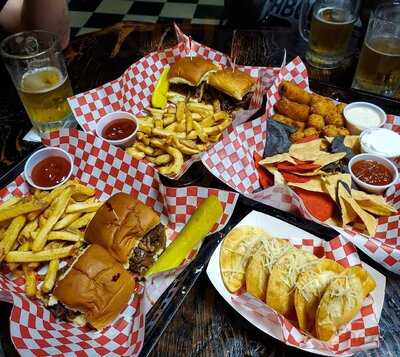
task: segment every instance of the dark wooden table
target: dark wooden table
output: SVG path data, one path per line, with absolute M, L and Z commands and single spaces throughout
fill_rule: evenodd
M 256 329 L 226 304 L 214 289 L 203 272 L 153 350 L 150 356 L 305 356 L 310 354 L 288 347 Z M 150 52 L 173 45 L 176 41 L 172 27 L 168 25 L 156 25 L 127 22 L 118 24 L 102 31 L 76 38 L 65 52 L 68 70 L 75 93 L 96 87 L 120 75 L 129 65 Z M 234 52 L 238 63 L 253 65 L 274 66 L 281 65 L 283 49 L 287 50 L 288 61 L 298 55 L 303 56 L 306 47 L 294 29 L 276 26 L 247 30 L 237 30 L 234 36 L 236 45 Z M 0 163 L 0 176 L 4 174 L 18 162 L 34 150 L 37 144 L 30 144 L 22 141 L 22 137 L 31 127 L 15 90 L 4 69 L 0 64 L 0 74 L 2 81 L 0 100 L 0 136 L 1 140 Z M 340 69 L 332 71 L 320 71 L 308 68 L 312 78 L 311 85 L 314 90 L 323 94 L 349 102 L 363 98 L 383 106 L 389 113 L 400 114 L 400 106 L 398 101 L 385 99 L 346 89 L 350 87 L 357 56 L 352 56 Z M 381 349 L 358 354 L 364 356 L 400 356 L 399 334 L 400 330 L 400 278 L 388 272 L 373 262 L 367 256 L 362 258 L 387 276 L 387 296 L 380 323 L 382 338 Z M 234 29 L 226 27 L 183 25 L 181 30 L 192 35 L 194 39 L 231 55 L 231 46 Z M 8 325 L 9 305 L 0 303 L 0 338 L 6 356 L 16 356 L 8 335 Z M 221 186 L 220 182 L 206 174 L 198 184 Z M 355 34 L 352 46 L 356 54 L 361 38 Z

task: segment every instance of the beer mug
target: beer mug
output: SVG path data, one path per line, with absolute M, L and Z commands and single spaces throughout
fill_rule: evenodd
M 400 2 L 393 2 L 379 5 L 371 16 L 361 52 L 352 86 L 354 88 L 388 96 L 395 96 L 396 92 L 400 89 Z
M 348 45 L 354 24 L 358 18 L 359 0 L 316 0 L 312 7 L 309 0 L 305 0 L 302 4 L 300 12 L 299 31 L 304 40 L 310 44 L 306 53 L 306 59 L 312 65 L 319 68 L 334 68 L 338 67 L 345 56 Z M 312 9 L 311 27 L 308 36 L 305 24 L 311 10 Z
M 8 37 L 3 40 L 0 47 L 1 54 L 22 102 L 35 129 L 41 134 L 59 128 L 76 126 L 76 122 L 66 99 L 73 94 L 59 42 L 56 35 L 42 30 L 34 30 L 15 34 Z

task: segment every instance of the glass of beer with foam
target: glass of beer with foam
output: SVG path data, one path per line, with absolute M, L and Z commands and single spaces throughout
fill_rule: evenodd
M 354 24 L 358 18 L 359 0 L 317 0 L 312 7 L 309 0 L 305 0 L 302 4 L 300 14 L 299 31 L 304 40 L 309 44 L 306 54 L 306 58 L 309 63 L 315 67 L 325 69 L 335 68 L 339 66 L 346 55 L 346 53 Z M 312 12 L 311 21 L 311 27 L 308 31 L 305 25 L 311 11 Z
M 40 135 L 46 132 L 60 128 L 76 126 L 76 122 L 66 99 L 73 94 L 59 42 L 56 35 L 43 30 L 36 30 L 14 34 L 4 39 L 0 46 L 1 54 L 22 102 L 34 127 Z
M 370 18 L 368 28 L 360 55 L 352 87 L 382 95 L 391 96 L 395 96 L 397 91 L 400 90 L 400 2 L 394 2 L 384 3 L 378 6 Z

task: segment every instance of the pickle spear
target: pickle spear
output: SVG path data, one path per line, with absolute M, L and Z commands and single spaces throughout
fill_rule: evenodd
M 146 277 L 152 274 L 170 270 L 178 267 L 197 244 L 208 234 L 215 223 L 218 222 L 223 213 L 223 209 L 222 205 L 216 196 L 211 195 L 200 204 L 187 223 L 175 239 L 166 249 L 156 262 L 149 268 L 145 275 Z

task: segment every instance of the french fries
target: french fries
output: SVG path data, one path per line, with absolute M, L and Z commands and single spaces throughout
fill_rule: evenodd
M 0 222 L 5 221 L 9 219 L 35 211 L 41 210 L 47 207 L 49 203 L 43 200 L 33 200 L 23 203 L 18 203 L 6 209 L 0 210 Z
M 205 104 L 170 91 L 167 95 L 168 100 L 172 105 L 164 109 L 146 108 L 148 115 L 139 118 L 139 127 L 136 139 L 132 146 L 127 148 L 125 152 L 138 160 L 145 159 L 155 165 L 163 175 L 172 176 L 179 174 L 185 161 L 207 149 L 211 145 L 220 139 L 222 133 L 231 123 L 231 115 L 221 110 L 221 103 L 215 99 L 212 104 Z
M 18 236 L 24 225 L 26 220 L 25 216 L 21 215 L 14 218 L 11 223 L 7 230 L 5 232 L 2 240 L 0 243 L 0 261 L 2 261 L 3 260 L 5 255 L 10 251 L 16 241 Z
M 67 187 L 61 194 L 60 196 L 55 199 L 52 203 L 52 209 L 51 214 L 44 224 L 40 229 L 35 239 L 32 244 L 32 252 L 38 252 L 43 249 L 46 243 L 46 236 L 52 229 L 66 209 L 70 198 L 72 194 L 72 187 Z
M 28 297 L 32 297 L 36 296 L 37 289 L 36 280 L 36 275 L 33 269 L 31 269 L 25 264 L 23 265 L 23 269 L 25 280 L 25 293 Z
M 70 205 L 66 208 L 66 212 L 67 214 L 80 212 L 78 213 L 94 212 L 98 210 L 101 207 L 102 203 L 100 202 L 91 202 L 87 203 L 85 202 L 82 202 L 78 203 L 74 203 Z
M 59 259 L 54 259 L 52 260 L 51 260 L 48 266 L 48 270 L 45 276 L 41 290 L 45 293 L 50 293 L 54 287 L 57 276 L 57 274 L 59 267 Z
M 68 230 L 70 231 L 53 231 L 48 234 L 47 241 L 53 241 L 57 240 L 74 242 L 83 241 L 83 234 L 79 231 L 78 230 L 74 232 L 75 231 Z
M 49 261 L 55 259 L 61 259 L 72 255 L 77 247 L 78 246 L 72 245 L 66 247 L 43 250 L 37 252 L 29 251 L 24 252 L 22 251 L 12 251 L 7 254 L 4 260 L 9 263 L 23 263 L 40 262 L 44 262 Z
M 84 230 L 95 214 L 97 209 L 101 206 L 101 202 L 96 201 L 94 189 L 86 186 L 76 180 L 69 180 L 61 186 L 49 192 L 33 190 L 30 196 L 11 198 L 0 205 L 0 262 L 4 261 L 12 273 L 18 276 L 25 276 L 25 294 L 30 297 L 41 296 L 51 292 L 57 279 L 62 259 L 75 255 L 84 244 Z M 42 274 L 43 281 L 38 292 L 37 277 Z M 159 153 L 161 149 L 151 147 Z M 48 264 L 47 270 L 41 270 Z M 45 275 L 41 271 L 46 271 Z

